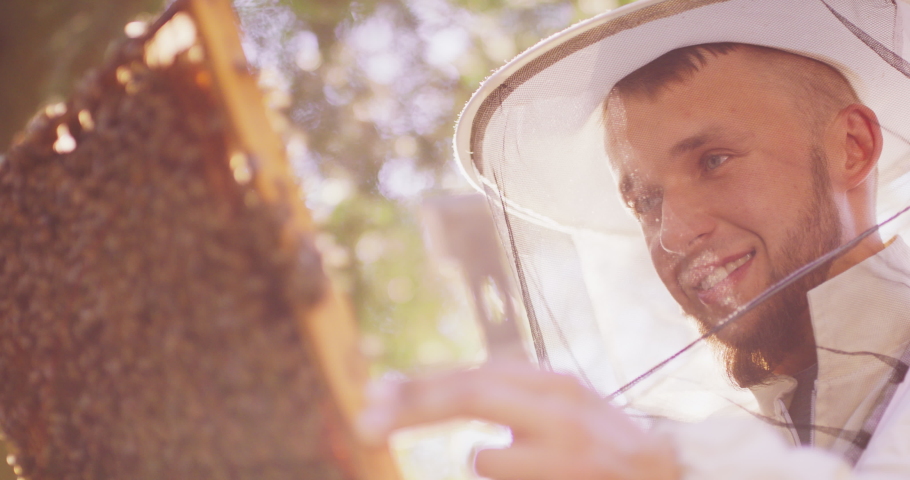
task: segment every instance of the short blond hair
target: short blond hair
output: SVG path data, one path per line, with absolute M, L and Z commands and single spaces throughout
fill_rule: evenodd
M 672 85 L 683 83 L 709 63 L 711 59 L 737 51 L 744 51 L 770 66 L 755 73 L 769 76 L 769 80 L 780 83 L 781 88 L 791 91 L 797 109 L 805 114 L 812 127 L 820 128 L 832 116 L 848 105 L 859 102 L 858 96 L 847 78 L 835 68 L 823 62 L 803 56 L 772 48 L 747 44 L 726 42 L 695 45 L 672 50 L 634 71 L 615 84 L 603 106 L 605 121 L 610 98 L 618 94 L 621 98 L 638 97 L 653 99 Z

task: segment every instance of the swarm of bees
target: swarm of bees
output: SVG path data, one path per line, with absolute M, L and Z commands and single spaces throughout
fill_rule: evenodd
M 148 38 L 125 40 L 99 69 L 88 75 L 68 102 L 50 107 L 36 117 L 0 165 L 0 428 L 14 450 L 9 459 L 19 477 L 40 480 L 115 478 L 148 479 L 292 478 L 325 480 L 350 478 L 340 454 L 329 447 L 338 425 L 325 384 L 321 382 L 308 345 L 302 340 L 291 304 L 315 304 L 326 286 L 318 254 L 304 234 L 289 244 L 280 237 L 290 209 L 264 200 L 255 181 L 256 159 L 237 149 L 204 63 L 200 44 L 169 58 L 149 57 Z

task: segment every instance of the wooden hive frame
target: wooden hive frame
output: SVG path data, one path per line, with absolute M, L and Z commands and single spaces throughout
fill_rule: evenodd
M 283 142 L 270 121 L 257 80 L 243 53 L 238 29 L 239 21 L 228 0 L 177 0 L 150 29 L 152 33 L 180 11 L 190 14 L 197 26 L 199 38 L 206 54 L 205 61 L 213 75 L 213 86 L 221 99 L 232 132 L 238 143 L 237 147 L 255 161 L 256 174 L 253 179 L 264 201 L 286 204 L 293 208 L 283 236 L 288 242 L 302 234 L 312 233 L 315 228 L 310 214 L 301 200 L 302 193 L 289 167 Z M 367 380 L 367 364 L 360 352 L 358 329 L 347 299 L 330 282 L 325 295 L 315 308 L 304 305 L 297 305 L 297 316 L 302 337 L 311 347 L 325 383 L 329 388 L 336 407 L 347 430 L 342 434 L 358 476 L 361 480 L 396 480 L 400 478 L 396 464 L 387 448 L 363 446 L 354 439 L 353 430 L 354 423 L 365 401 L 363 388 Z

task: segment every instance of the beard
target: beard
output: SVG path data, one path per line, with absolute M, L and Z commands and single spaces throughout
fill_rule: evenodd
M 745 388 L 763 383 L 773 376 L 773 370 L 790 355 L 813 340 L 807 293 L 826 280 L 830 266 L 830 261 L 803 275 L 792 284 L 764 301 L 738 320 L 711 337 L 710 342 L 717 350 L 729 377 L 736 385 Z M 826 166 L 827 160 L 819 148 L 814 148 L 811 154 L 813 187 L 813 196 L 787 234 L 783 249 L 775 254 L 767 288 L 773 286 L 794 271 L 839 246 L 842 231 L 837 210 L 830 195 L 831 188 Z M 703 334 L 710 330 L 717 323 L 698 318 L 694 318 Z

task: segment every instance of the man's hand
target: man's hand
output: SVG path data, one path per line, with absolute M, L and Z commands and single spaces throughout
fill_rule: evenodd
M 499 480 L 578 480 L 625 479 L 676 480 L 680 476 L 673 449 L 668 439 L 646 433 L 625 415 L 571 377 L 537 370 L 527 365 L 515 364 L 491 364 L 477 369 L 395 384 L 387 383 L 372 389 L 371 402 L 360 418 L 359 428 L 362 439 L 371 443 L 382 443 L 394 429 L 459 418 L 476 418 L 508 426 L 512 429 L 513 443 L 509 448 L 481 450 L 475 458 L 475 470 L 479 475 Z

